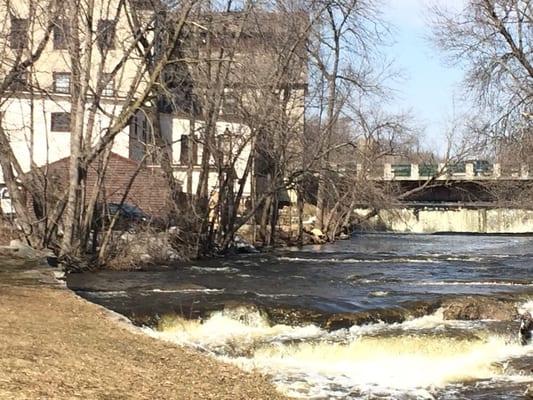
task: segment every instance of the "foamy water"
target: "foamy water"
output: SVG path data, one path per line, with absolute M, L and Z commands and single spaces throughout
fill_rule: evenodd
M 255 351 L 253 358 L 239 357 L 236 362 L 246 368 L 258 368 L 273 375 L 284 392 L 292 396 L 301 395 L 305 397 L 319 395 L 324 396 L 334 387 L 347 394 L 356 391 L 367 393 L 373 389 L 379 391 L 397 391 L 412 392 L 418 390 L 431 390 L 444 387 L 448 384 L 495 378 L 503 374 L 500 368 L 493 365 L 493 363 L 522 352 L 518 345 L 508 345 L 503 338 L 489 338 L 489 340 L 476 342 L 447 339 L 404 337 L 400 338 L 362 338 L 346 344 L 332 344 L 323 342 L 316 344 L 305 343 L 287 346 L 272 346 Z M 306 388 L 301 386 L 302 376 L 308 383 Z
M 439 332 L 448 327 L 467 330 L 479 327 L 479 322 L 443 321 L 441 310 L 431 315 L 395 324 L 378 323 L 331 332 L 325 331 L 314 325 L 295 327 L 284 325 L 270 325 L 267 319 L 257 311 L 244 308 L 215 313 L 204 322 L 183 320 L 178 318 L 163 320 L 159 330 L 146 329 L 147 333 L 157 338 L 206 350 L 227 362 L 233 363 L 247 370 L 257 369 L 270 375 L 280 391 L 292 397 L 311 398 L 362 398 L 366 395 L 379 393 L 394 397 L 400 394 L 413 398 L 431 398 L 436 391 L 445 389 L 448 385 L 490 380 L 531 381 L 531 376 L 507 375 L 500 363 L 511 358 L 533 354 L 533 346 L 521 346 L 512 338 L 490 334 L 483 337 L 475 336 L 468 338 L 439 335 L 428 335 L 427 331 Z M 533 308 L 533 300 L 520 306 L 524 310 Z
M 159 330 L 145 329 L 152 336 L 201 350 L 220 359 L 248 369 L 256 368 L 268 373 L 279 390 L 294 397 L 320 399 L 393 399 L 397 400 L 432 399 L 457 400 L 520 399 L 532 378 L 531 361 L 533 346 L 517 346 L 518 321 L 445 321 L 441 312 L 400 323 L 377 323 L 329 332 L 310 324 L 299 326 L 273 324 L 259 310 L 288 311 L 282 316 L 295 324 L 309 312 L 321 319 L 337 313 L 372 313 L 376 310 L 394 310 L 391 316 L 409 314 L 413 308 L 460 296 L 531 298 L 520 306 L 520 312 L 533 311 L 532 253 L 533 237 L 388 235 L 357 235 L 350 241 L 342 241 L 323 247 L 309 247 L 303 250 L 281 250 L 267 254 L 204 260 L 172 270 L 136 273 L 110 272 L 80 276 L 71 273 L 69 285 L 91 300 L 139 321 L 146 315 L 151 320 L 165 312 L 184 310 L 185 315 L 203 316 L 203 322 L 172 318 L 164 319 Z M 210 311 L 245 302 L 251 306 L 215 313 Z
M 410 263 L 415 264 L 419 263 L 423 264 L 440 263 L 452 261 L 471 262 L 479 262 L 484 260 L 480 257 L 465 257 L 458 256 L 438 257 L 432 256 L 412 258 L 408 257 L 391 257 L 389 256 L 381 258 L 373 258 L 369 259 L 365 258 L 310 258 L 290 257 L 280 256 L 277 260 L 289 262 L 304 262 L 323 263 L 356 264 L 360 263 L 371 264 L 375 263 L 380 264 Z
M 529 312 L 530 313 L 533 315 L 533 300 L 530 300 L 526 302 L 520 305 L 519 304 L 518 311 L 521 313 Z

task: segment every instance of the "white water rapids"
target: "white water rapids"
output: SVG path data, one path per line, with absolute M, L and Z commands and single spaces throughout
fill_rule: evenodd
M 481 336 L 478 329 L 483 322 L 444 321 L 441 312 L 397 324 L 378 323 L 331 332 L 325 331 L 314 325 L 295 327 L 284 325 L 270 325 L 268 320 L 258 312 L 244 307 L 215 313 L 203 322 L 186 320 L 178 318 L 164 319 L 158 330 L 145 329 L 151 336 L 179 344 L 203 349 L 226 361 L 248 370 L 255 368 L 270 375 L 280 391 L 292 397 L 307 398 L 419 398 L 434 398 L 435 392 L 470 382 L 533 381 L 532 376 L 505 371 L 505 361 L 516 357 L 533 356 L 533 345 L 520 346 L 515 337 L 487 333 Z M 446 334 L 447 329 L 477 333 L 468 335 Z M 521 311 L 533 311 L 533 300 L 521 305 Z

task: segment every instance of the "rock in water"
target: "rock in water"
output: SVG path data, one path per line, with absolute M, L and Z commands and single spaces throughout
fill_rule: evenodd
M 532 338 L 533 324 L 533 319 L 530 313 L 526 311 L 520 318 L 519 339 L 521 344 L 525 346 L 530 343 Z
M 482 296 L 476 297 L 469 296 L 447 300 L 442 304 L 443 308 L 443 315 L 445 320 L 481 320 L 485 319 L 492 320 L 508 321 L 513 320 L 517 312 L 514 302 Z
M 149 264 L 149 263 L 153 262 L 153 257 L 151 255 L 144 253 L 146 254 L 141 254 L 139 258 L 141 262 L 145 264 Z
M 313 228 L 311 231 L 312 234 L 316 237 L 320 239 L 324 239 L 325 237 L 325 236 L 322 231 L 318 228 Z
M 234 239 L 233 246 L 238 253 L 258 253 L 258 251 L 254 246 L 238 235 L 236 235 Z

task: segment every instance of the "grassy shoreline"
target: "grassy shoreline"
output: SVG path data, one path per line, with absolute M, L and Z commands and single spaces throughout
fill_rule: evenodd
M 2 279 L 0 286 L 0 373 L 0 399 L 7 399 L 189 399 L 283 399 L 264 375 L 243 372 L 234 366 L 222 363 L 208 356 L 153 339 L 137 332 L 126 323 L 119 321 L 103 308 L 82 299 L 66 288 L 47 284 L 38 284 L 32 280 L 12 281 Z

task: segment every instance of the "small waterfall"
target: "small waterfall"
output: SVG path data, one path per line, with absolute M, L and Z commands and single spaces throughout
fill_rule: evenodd
M 204 321 L 187 320 L 176 316 L 164 317 L 156 330 L 149 329 L 148 333 L 155 337 L 180 344 L 188 345 L 206 350 L 220 356 L 233 356 L 248 355 L 265 342 L 271 342 L 296 339 L 309 339 L 321 336 L 323 330 L 313 325 L 309 325 L 302 327 L 293 327 L 286 325 L 277 325 L 271 326 L 266 316 L 254 308 L 243 306 L 214 313 L 211 317 Z
M 533 352 L 533 346 L 521 346 L 511 338 L 485 332 L 485 335 L 472 334 L 473 328 L 479 328 L 479 322 L 444 321 L 441 312 L 396 324 L 379 323 L 328 332 L 313 325 L 297 327 L 286 325 L 271 325 L 266 317 L 254 308 L 240 307 L 234 309 L 217 312 L 204 321 L 187 321 L 180 318 L 168 318 L 163 320 L 158 329 L 145 329 L 151 336 L 181 344 L 203 349 L 228 362 L 234 363 L 247 370 L 258 369 L 269 374 L 280 390 L 289 396 L 307 398 L 366 398 L 363 394 L 385 393 L 387 397 L 400 393 L 402 398 L 432 398 L 432 394 L 453 384 L 499 380 L 532 380 L 531 376 L 507 376 L 501 362 Z M 465 331 L 469 334 L 450 333 L 449 328 Z M 532 301 L 521 306 L 525 309 L 533 308 Z

